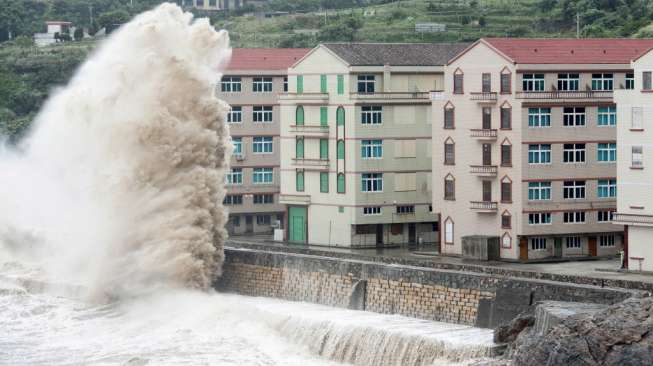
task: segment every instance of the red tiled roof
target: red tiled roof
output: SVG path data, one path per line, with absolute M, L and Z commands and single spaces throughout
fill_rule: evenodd
M 310 49 L 292 48 L 279 49 L 267 48 L 233 48 L 231 60 L 227 69 L 230 70 L 282 70 L 288 68 L 310 51 Z
M 485 41 L 517 63 L 528 64 L 629 64 L 631 60 L 635 59 L 653 47 L 653 39 L 535 39 L 513 38 L 484 38 Z

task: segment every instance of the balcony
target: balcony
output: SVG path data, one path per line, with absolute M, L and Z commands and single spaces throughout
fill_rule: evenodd
M 646 226 L 653 226 L 653 215 L 628 214 L 622 213 L 614 213 L 612 223 L 617 224 L 625 225 Z
M 405 103 L 426 103 L 430 102 L 430 92 L 374 92 L 372 93 L 350 93 L 350 98 L 356 102 L 373 102 L 377 103 L 382 102 Z
M 496 92 L 473 92 L 471 93 L 470 94 L 470 100 L 475 101 L 479 103 L 496 103 L 498 99 L 497 94 Z
M 329 133 L 329 126 L 315 125 L 290 125 L 290 133 L 293 133 L 307 136 L 328 137 Z
M 497 176 L 498 168 L 496 165 L 471 165 L 470 168 L 470 173 L 478 176 L 485 177 L 495 177 Z
M 498 204 L 497 202 L 489 201 L 470 201 L 470 209 L 476 212 L 481 213 L 496 213 L 498 210 Z
M 310 195 L 290 194 L 280 194 L 279 197 L 279 203 L 281 204 L 292 205 L 300 205 L 305 206 L 310 205 L 311 200 L 310 199 Z
M 610 102 L 613 98 L 613 91 L 578 90 L 580 91 L 526 91 L 516 92 L 516 99 L 531 100 L 539 102 L 552 102 L 569 101 L 573 102 L 597 100 Z
M 319 104 L 323 104 L 329 101 L 329 94 L 327 93 L 279 93 L 279 101 L 295 101 L 303 103 L 311 103 L 311 102 Z
M 475 138 L 481 140 L 496 140 L 497 138 L 497 130 L 495 129 L 471 129 L 470 132 L 470 137 Z
M 328 169 L 329 165 L 329 159 L 320 159 L 298 158 L 292 158 L 293 165 L 297 167 L 301 167 L 309 169 L 312 168 L 321 168 Z

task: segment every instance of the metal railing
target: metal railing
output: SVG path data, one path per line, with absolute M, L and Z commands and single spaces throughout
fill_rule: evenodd
M 350 94 L 351 99 L 387 99 L 391 100 L 400 99 L 423 99 L 427 100 L 431 97 L 429 92 L 382 92 L 364 93 L 360 93 L 356 92 Z
M 471 129 L 470 132 L 470 136 L 476 138 L 496 138 L 497 136 L 497 130 L 495 129 Z
M 279 99 L 284 100 L 326 100 L 330 97 L 328 93 L 318 93 L 313 92 L 309 93 L 279 93 Z
M 627 223 L 642 224 L 653 225 L 653 215 L 628 214 L 622 213 L 614 213 L 612 221 L 614 223 Z
M 473 210 L 494 211 L 498 210 L 498 203 L 494 201 L 470 201 L 470 208 Z
M 613 99 L 613 91 L 584 90 L 580 91 L 526 91 L 516 92 L 516 99 L 547 99 L 551 100 L 572 99 Z
M 471 92 L 470 94 L 471 98 L 469 99 L 476 101 L 497 101 L 498 97 L 496 92 Z
M 292 158 L 294 165 L 303 166 L 328 166 L 329 162 L 329 159 L 321 159 L 299 158 Z
M 496 175 L 498 171 L 498 167 L 495 165 L 471 165 L 470 168 L 470 173 L 474 174 L 489 175 Z
M 297 133 L 328 133 L 329 131 L 329 126 L 327 125 L 291 125 L 290 128 L 290 132 Z

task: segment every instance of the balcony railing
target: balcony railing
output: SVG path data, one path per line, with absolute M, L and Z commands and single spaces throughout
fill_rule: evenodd
M 310 195 L 288 194 L 280 194 L 279 197 L 279 203 L 281 204 L 294 205 L 309 205 L 311 201 L 311 197 Z
M 290 125 L 290 133 L 309 134 L 315 134 L 324 135 L 324 134 L 328 135 L 329 131 L 329 126 L 327 125 Z
M 316 101 L 326 101 L 330 98 L 328 93 L 279 93 L 279 100 L 287 100 Z
M 498 209 L 498 203 L 493 201 L 470 201 L 470 208 L 475 211 L 479 212 L 483 212 L 492 213 L 497 211 Z
M 470 136 L 474 138 L 484 139 L 489 140 L 495 140 L 497 137 L 497 130 L 495 129 L 471 129 L 470 132 Z
M 350 93 L 351 99 L 362 100 L 399 100 L 403 99 L 416 100 L 430 100 L 430 92 L 384 92 L 362 93 L 357 93 Z
M 293 164 L 297 166 L 310 167 L 328 167 L 329 163 L 329 159 L 320 159 L 300 158 L 292 158 Z
M 616 224 L 632 224 L 653 225 L 653 215 L 626 214 L 624 213 L 614 213 L 613 216 L 612 222 Z
M 470 94 L 471 98 L 470 99 L 474 101 L 483 102 L 496 102 L 498 98 L 497 97 L 497 93 L 495 92 L 473 92 L 471 93 Z
M 577 91 L 526 91 L 516 92 L 516 99 L 535 99 L 554 100 L 577 99 L 598 99 L 611 100 L 613 97 L 613 91 L 581 90 Z
M 471 165 L 470 168 L 470 173 L 473 174 L 483 176 L 496 176 L 498 171 L 498 167 L 495 165 Z

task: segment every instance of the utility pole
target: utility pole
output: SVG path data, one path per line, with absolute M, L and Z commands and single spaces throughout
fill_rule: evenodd
M 576 18 L 576 38 L 580 38 L 580 25 L 579 14 L 577 11 Z

